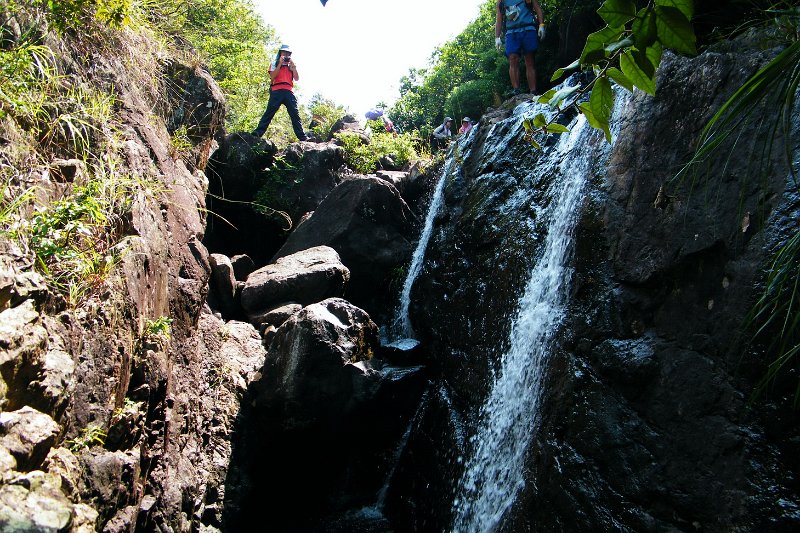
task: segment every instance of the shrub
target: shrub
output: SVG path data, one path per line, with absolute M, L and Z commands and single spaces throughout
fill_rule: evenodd
M 378 162 L 382 157 L 387 155 L 391 156 L 397 165 L 402 165 L 419 156 L 417 147 L 422 143 L 416 135 L 406 133 L 397 135 L 383 132 L 373 132 L 370 144 L 364 146 L 358 134 L 347 132 L 336 133 L 336 137 L 340 139 L 344 147 L 346 160 L 349 166 L 359 173 L 366 174 L 374 172 L 377 168 Z
M 320 124 L 311 128 L 311 133 L 315 136 L 321 139 L 328 139 L 330 135 L 330 131 L 335 122 L 347 114 L 347 109 L 340 105 L 335 104 L 332 100 L 325 99 L 319 94 L 315 94 L 308 106 L 308 111 L 314 120 Z

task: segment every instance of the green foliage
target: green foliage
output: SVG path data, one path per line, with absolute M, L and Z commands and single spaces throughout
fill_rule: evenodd
M 498 54 L 494 47 L 495 2 L 488 0 L 481 5 L 479 15 L 460 34 L 437 49 L 432 55 L 429 68 L 423 69 L 413 69 L 401 79 L 400 97 L 389 113 L 395 124 L 403 131 L 419 130 L 422 135 L 426 135 L 443 120 L 449 105 L 473 110 L 464 112 L 478 118 L 488 105 L 493 105 L 508 83 L 508 62 L 502 54 Z M 465 89 L 457 89 L 468 82 L 479 80 L 481 84 L 469 86 Z M 474 98 L 476 92 L 486 98 L 480 106 Z M 470 99 L 468 105 L 460 99 Z
M 406 133 L 396 135 L 384 132 L 374 131 L 369 144 L 363 144 L 359 135 L 351 132 L 340 132 L 335 135 L 342 142 L 345 152 L 345 158 L 348 165 L 357 172 L 363 174 L 373 173 L 377 169 L 379 160 L 383 157 L 388 155 L 392 157 L 396 164 L 403 165 L 409 161 L 418 157 L 418 147 L 421 143 L 419 137 Z
M 274 29 L 267 25 L 254 10 L 252 0 L 187 0 L 179 2 L 175 0 L 148 0 L 147 9 L 149 18 L 164 33 L 177 35 L 189 41 L 198 52 L 201 60 L 208 65 L 210 72 L 226 95 L 227 105 L 226 124 L 229 130 L 249 131 L 255 126 L 266 105 L 269 92 L 268 68 L 279 43 Z
M 769 365 L 766 373 L 756 387 L 757 394 L 764 393 L 773 382 L 790 371 L 800 355 L 800 231 L 796 231 L 776 252 L 771 267 L 768 271 L 765 290 L 749 314 L 747 321 L 750 328 L 756 328 L 754 338 L 758 340 L 767 339 L 767 352 L 775 355 Z M 794 402 L 795 406 L 800 406 L 800 379 L 796 378 L 798 382 L 796 387 Z
M 82 429 L 79 435 L 72 439 L 69 439 L 64 442 L 69 450 L 73 452 L 79 452 L 84 449 L 87 449 L 93 446 L 104 446 L 107 433 L 103 428 L 103 427 L 97 424 L 90 424 L 90 425 Z
M 189 137 L 187 127 L 183 125 L 174 131 L 170 138 L 170 152 L 173 157 L 179 157 L 193 147 L 193 145 Z
M 163 316 L 161 316 L 155 319 L 147 319 L 145 322 L 145 335 L 150 338 L 158 338 L 166 340 L 169 340 L 171 336 L 171 326 L 173 319 Z
M 70 304 L 76 305 L 88 294 L 102 286 L 120 260 L 122 250 L 114 245 L 114 225 L 120 213 L 128 209 L 128 199 L 126 195 L 133 189 L 96 180 L 73 189 L 72 193 L 46 207 L 35 206 L 31 218 L 10 231 L 11 236 L 30 249 L 36 258 L 36 266 L 43 274 L 51 287 L 65 296 Z
M 447 116 L 455 117 L 455 122 L 459 124 L 462 118 L 466 116 L 475 117 L 479 117 L 484 111 L 488 102 L 492 102 L 497 89 L 495 81 L 487 79 L 481 79 L 467 81 L 459 86 L 454 88 L 448 96 L 445 103 L 445 112 Z
M 81 29 L 85 31 L 92 18 L 103 24 L 113 28 L 118 28 L 131 22 L 131 16 L 134 8 L 132 0 L 34 0 L 33 3 L 49 11 L 49 18 L 54 27 L 60 31 L 74 30 Z
M 538 102 L 550 105 L 558 111 L 552 119 L 548 120 L 541 114 L 526 121 L 530 127 L 529 140 L 537 147 L 540 143 L 533 138 L 536 131 L 544 134 L 561 132 L 559 127 L 553 128 L 560 113 L 568 107 L 572 107 L 585 115 L 591 126 L 604 132 L 607 140 L 611 142 L 610 120 L 615 98 L 611 84 L 611 80 L 630 92 L 635 87 L 655 96 L 656 86 L 656 74 L 664 48 L 671 48 L 677 52 L 690 55 L 696 53 L 696 38 L 691 23 L 694 11 L 693 0 L 651 0 L 639 10 L 634 0 L 606 0 L 597 11 L 606 23 L 605 27 L 589 35 L 579 59 L 568 66 L 557 70 L 553 75 L 552 82 L 568 73 L 580 69 L 592 69 L 597 77 L 583 88 L 569 88 L 571 100 L 566 106 L 562 106 L 567 100 L 560 91 L 551 90 L 540 97 Z M 590 98 L 585 102 L 580 102 L 582 96 L 588 94 Z
M 308 114 L 319 124 L 311 128 L 311 134 L 321 139 L 325 140 L 329 138 L 331 129 L 335 122 L 347 114 L 347 109 L 331 100 L 326 99 L 320 94 L 315 94 L 312 98 L 308 106 Z

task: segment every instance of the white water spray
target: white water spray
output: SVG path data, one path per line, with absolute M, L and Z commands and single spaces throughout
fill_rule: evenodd
M 456 159 L 455 155 L 449 155 L 436 185 L 428 210 L 422 232 L 412 257 L 411 263 L 400 296 L 400 301 L 391 328 L 394 338 L 414 338 L 415 335 L 409 317 L 410 296 L 412 287 L 421 271 L 426 250 L 433 231 L 434 220 L 443 202 L 445 182 Z
M 495 531 L 524 485 L 525 459 L 537 425 L 545 370 L 553 335 L 564 315 L 571 275 L 572 235 L 591 161 L 588 155 L 575 148 L 585 141 L 590 129 L 581 115 L 572 126 L 570 136 L 564 135 L 555 149 L 559 158 L 567 154 L 560 178 L 554 180 L 551 190 L 552 202 L 545 216 L 549 223 L 541 257 L 536 262 L 519 303 L 519 308 L 511 327 L 508 351 L 502 356 L 489 397 L 481 410 L 477 431 L 470 441 L 473 448 L 472 455 L 466 459 L 465 469 L 456 492 L 453 508 L 454 518 L 453 531 L 463 533 Z

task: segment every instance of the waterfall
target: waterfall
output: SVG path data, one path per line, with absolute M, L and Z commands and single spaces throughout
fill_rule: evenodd
M 555 157 L 563 158 L 560 177 L 553 180 L 550 191 L 552 200 L 544 217 L 549 223 L 541 254 L 531 272 L 510 330 L 509 348 L 502 357 L 489 395 L 481 410 L 477 430 L 470 440 L 472 452 L 465 462 L 465 469 L 457 487 L 453 508 L 454 520 L 453 531 L 466 533 L 495 531 L 524 485 L 525 460 L 537 423 L 545 369 L 553 335 L 564 315 L 571 275 L 572 235 L 582 198 L 582 192 L 592 161 L 591 156 L 578 148 L 584 144 L 591 129 L 581 114 L 573 123 L 570 135 L 563 135 L 555 149 Z
M 459 152 L 457 146 L 452 148 L 434 190 L 428 209 L 423 229 L 413 255 L 400 296 L 399 304 L 391 328 L 393 336 L 397 339 L 408 338 L 414 338 L 415 335 L 409 318 L 410 295 L 413 284 L 421 272 L 426 249 L 433 230 L 434 220 L 443 202 L 444 192 L 444 185 Z

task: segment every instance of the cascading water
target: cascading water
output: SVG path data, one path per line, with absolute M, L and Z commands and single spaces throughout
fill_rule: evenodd
M 412 256 L 412 260 L 401 292 L 399 304 L 391 328 L 392 336 L 397 339 L 414 338 L 414 333 L 409 316 L 410 296 L 412 287 L 421 271 L 426 249 L 433 230 L 434 220 L 443 202 L 445 182 L 457 158 L 458 146 L 456 146 L 449 155 L 436 185 L 427 213 L 422 233 Z
M 555 149 L 558 157 L 563 157 L 561 177 L 552 181 L 549 212 L 543 215 L 550 222 L 542 253 L 531 273 L 510 331 L 509 349 L 502 357 L 490 394 L 482 408 L 476 434 L 470 439 L 472 454 L 467 458 L 453 504 L 453 532 L 495 531 L 524 485 L 525 459 L 537 422 L 546 361 L 553 335 L 563 317 L 572 270 L 570 266 L 572 233 L 582 197 L 582 191 L 591 163 L 590 156 L 577 148 L 584 143 L 591 130 L 582 115 L 573 122 L 570 135 L 563 135 Z

